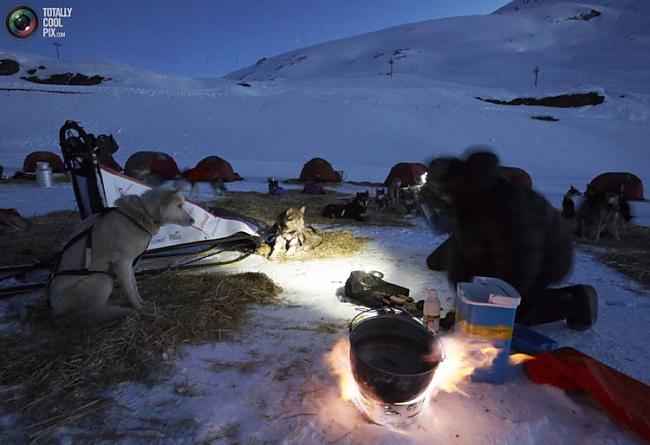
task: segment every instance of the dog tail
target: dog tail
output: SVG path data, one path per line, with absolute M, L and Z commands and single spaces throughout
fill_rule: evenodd
M 54 320 L 58 323 L 66 327 L 79 328 L 89 328 L 106 326 L 136 312 L 132 309 L 110 305 L 95 308 L 79 310 L 63 314 L 54 314 Z

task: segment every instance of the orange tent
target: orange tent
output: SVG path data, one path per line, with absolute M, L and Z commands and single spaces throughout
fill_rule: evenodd
M 384 183 L 385 187 L 390 185 L 394 179 L 399 179 L 401 186 L 408 186 L 417 185 L 422 182 L 422 175 L 427 172 L 427 167 L 420 163 L 411 163 L 401 162 L 392 167 Z
M 636 175 L 626 172 L 606 172 L 595 177 L 587 186 L 588 189 L 593 189 L 597 192 L 612 192 L 617 193 L 623 190 L 623 197 L 629 200 L 644 200 L 643 182 Z
M 175 179 L 179 177 L 180 172 L 174 159 L 169 155 L 163 152 L 139 151 L 130 156 L 125 165 L 124 170 L 125 174 L 132 177 L 141 178 L 143 174 L 159 176 L 163 180 Z
M 516 183 L 532 190 L 532 179 L 528 173 L 524 170 L 518 167 L 514 167 L 500 166 L 500 171 L 502 175 L 509 179 L 514 183 Z
M 35 173 L 37 164 L 37 162 L 45 162 L 49 163 L 53 173 L 64 173 L 65 170 L 63 161 L 57 154 L 47 151 L 36 151 L 31 153 L 25 158 L 23 166 L 23 173 Z
M 299 180 L 303 181 L 320 182 L 341 182 L 342 180 L 341 174 L 335 170 L 329 162 L 321 158 L 313 158 L 304 165 L 300 175 Z
M 196 182 L 215 180 L 220 179 L 224 182 L 230 182 L 244 180 L 238 173 L 234 172 L 232 165 L 229 162 L 218 156 L 208 156 L 197 163 L 195 167 L 183 173 L 183 175 L 187 178 Z

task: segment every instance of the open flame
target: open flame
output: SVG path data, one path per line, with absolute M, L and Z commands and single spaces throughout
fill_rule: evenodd
M 509 364 L 515 366 L 528 361 L 533 359 L 534 361 L 535 357 L 524 353 L 517 353 L 509 356 Z
M 497 355 L 499 350 L 489 342 L 452 334 L 440 338 L 443 347 L 445 356 L 443 361 L 439 364 L 434 374 L 428 393 L 433 394 L 440 390 L 450 393 L 457 392 L 467 396 L 468 394 L 461 389 L 460 385 L 467 380 L 477 368 L 489 367 L 493 362 Z
M 457 392 L 467 396 L 468 394 L 462 390 L 461 385 L 471 376 L 475 369 L 490 366 L 500 351 L 489 342 L 469 338 L 459 335 L 450 334 L 440 339 L 444 350 L 444 360 L 438 365 L 430 385 L 426 392 L 426 397 L 429 398 L 440 390 L 450 393 Z M 327 355 L 326 360 L 333 373 L 337 376 L 341 398 L 346 401 L 353 400 L 360 395 L 359 390 L 352 373 L 350 361 L 350 344 L 348 338 L 344 337 L 338 341 Z
M 326 359 L 333 373 L 337 376 L 339 384 L 341 398 L 346 401 L 355 399 L 359 392 L 358 387 L 354 379 L 351 368 L 350 359 L 350 343 L 347 337 L 343 337 L 335 344 L 331 352 L 327 354 Z

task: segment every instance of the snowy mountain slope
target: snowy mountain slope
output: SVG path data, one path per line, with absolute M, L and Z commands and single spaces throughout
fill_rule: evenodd
M 650 12 L 650 3 L 641 1 L 549 2 L 541 0 L 537 2 L 514 2 L 490 15 L 452 18 L 405 25 L 296 50 L 261 61 L 256 65 L 233 72 L 227 78 L 253 80 L 349 77 L 373 77 L 390 72 L 389 60 L 394 60 L 394 72 L 433 79 L 492 86 L 533 86 L 533 67 L 540 66 L 540 87 L 573 88 L 580 84 L 596 84 L 606 88 L 620 88 L 619 79 L 611 79 L 611 71 L 626 71 L 624 82 L 637 81 L 643 83 L 642 91 L 647 92 L 649 87 L 647 76 L 650 60 L 647 56 L 650 42 L 650 28 L 646 20 Z M 572 20 L 595 9 L 601 13 L 589 21 Z

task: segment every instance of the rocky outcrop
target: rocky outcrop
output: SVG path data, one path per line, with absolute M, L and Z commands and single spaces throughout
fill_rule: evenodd
M 62 74 L 53 74 L 46 78 L 40 78 L 36 76 L 22 77 L 21 78 L 27 81 L 39 84 L 68 85 L 81 85 L 86 86 L 97 85 L 109 79 L 99 75 L 88 76 L 80 73 L 64 73 Z
M 10 59 L 0 59 L 0 75 L 12 75 L 18 72 L 21 66 L 15 61 Z
M 523 105 L 534 106 L 557 107 L 565 108 L 578 107 L 603 104 L 605 97 L 593 91 L 589 93 L 579 93 L 567 94 L 556 96 L 552 96 L 541 98 L 529 98 L 531 97 L 518 98 L 508 101 L 477 97 L 476 99 L 486 102 L 501 105 Z

